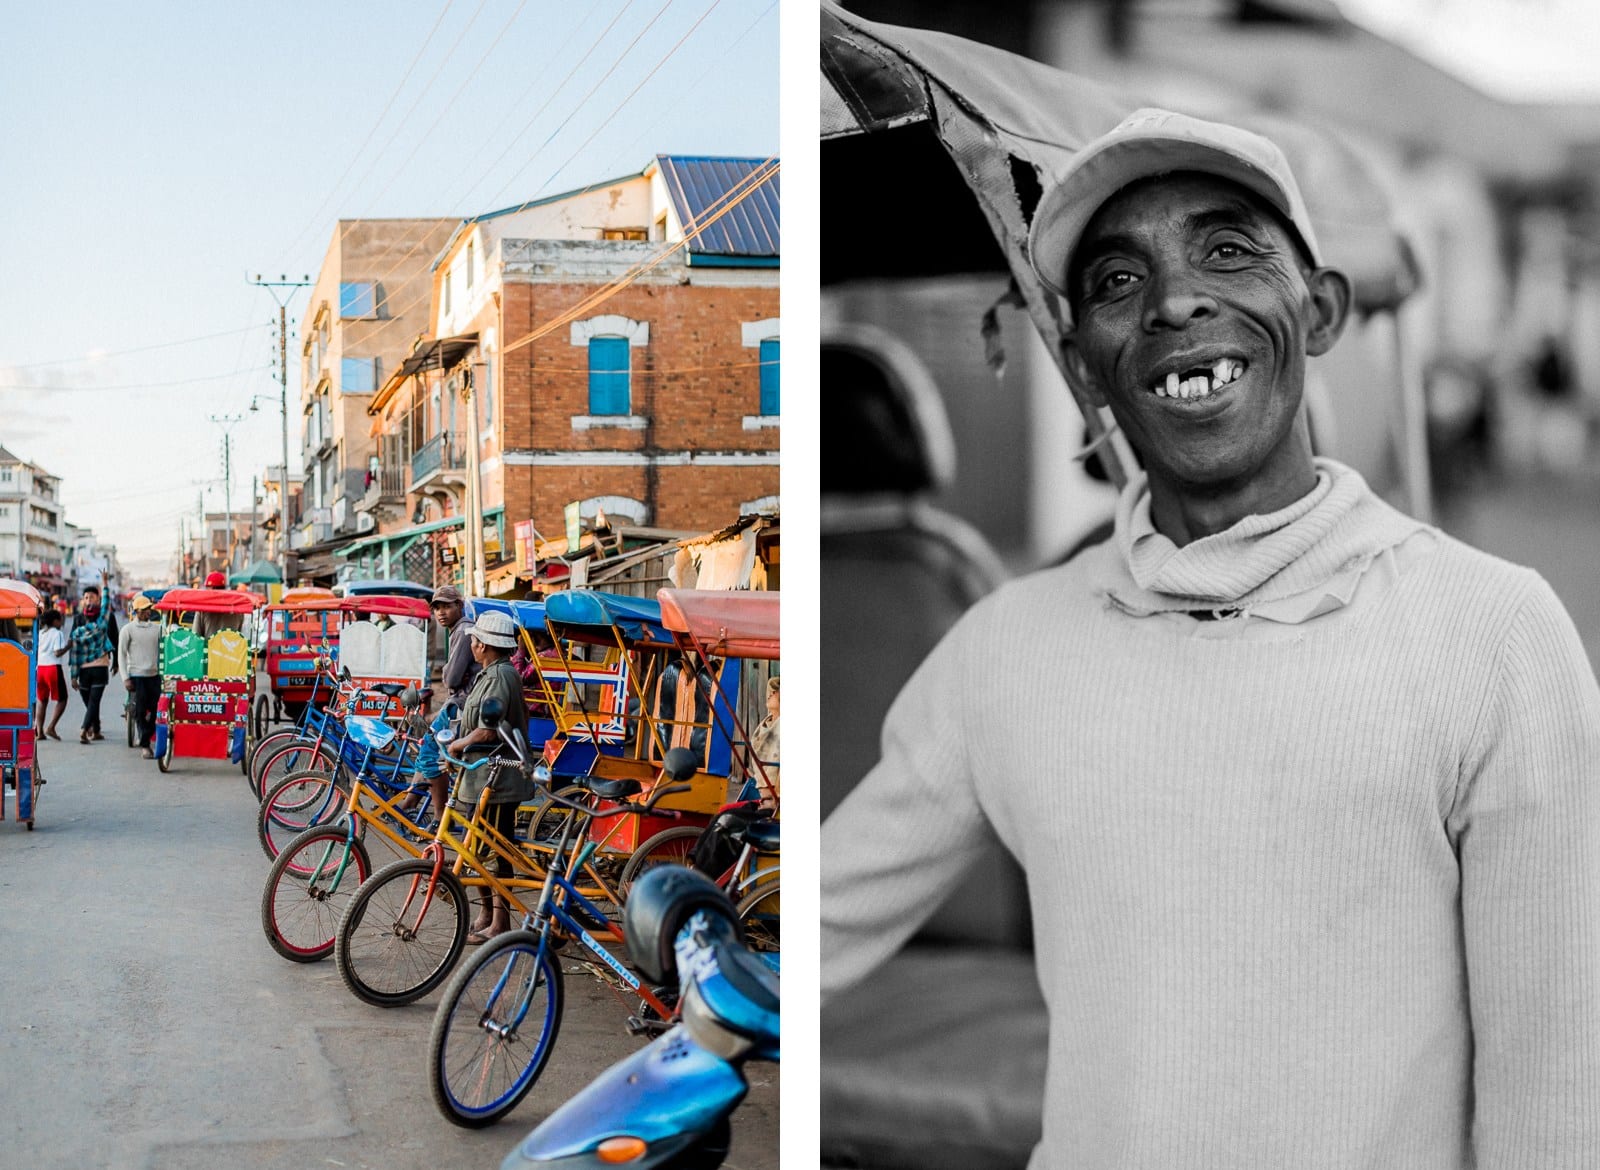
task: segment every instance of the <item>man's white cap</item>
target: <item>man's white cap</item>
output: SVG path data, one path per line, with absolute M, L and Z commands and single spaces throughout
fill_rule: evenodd
M 1302 195 L 1282 150 L 1266 138 L 1244 129 L 1155 108 L 1138 109 L 1106 134 L 1086 145 L 1074 158 L 1058 183 L 1042 196 L 1030 228 L 1028 249 L 1034 270 L 1043 284 L 1064 296 L 1070 262 L 1085 228 L 1101 206 L 1119 190 L 1138 180 L 1171 172 L 1199 172 L 1226 178 L 1254 192 L 1283 215 L 1316 267 L 1324 264 Z

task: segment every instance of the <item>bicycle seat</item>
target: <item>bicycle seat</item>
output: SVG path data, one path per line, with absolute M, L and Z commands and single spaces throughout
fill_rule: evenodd
M 715 944 L 709 961 L 696 972 L 692 986 L 687 988 L 683 1001 L 683 1016 L 691 1036 L 703 1035 L 706 1026 L 732 1032 L 761 1044 L 775 1044 L 779 1033 L 779 978 L 762 958 L 734 942 L 720 941 Z
M 758 854 L 776 854 L 779 850 L 779 822 L 773 819 L 766 819 L 748 823 L 732 835 L 736 842 L 749 844 Z
M 368 689 L 396 699 L 406 688 L 407 684 L 395 682 L 383 682 L 374 684 Z
M 595 777 L 585 777 L 577 779 L 577 785 L 587 790 L 602 799 L 617 801 L 639 794 L 642 790 L 642 785 L 639 781 L 631 779 L 607 779 Z

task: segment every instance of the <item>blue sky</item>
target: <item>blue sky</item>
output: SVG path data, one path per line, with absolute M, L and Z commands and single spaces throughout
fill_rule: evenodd
M 657 152 L 768 156 L 778 152 L 778 4 L 773 0 L 443 0 L 370 3 L 16 5 L 6 21 L 14 52 L 0 81 L 6 183 L 0 185 L 0 315 L 0 442 L 62 476 L 68 518 L 117 543 L 128 566 L 158 573 L 177 541 L 178 519 L 206 489 L 208 508 L 222 509 L 220 431 L 206 416 L 235 413 L 234 507 L 244 508 L 252 472 L 277 458 L 280 424 L 270 328 L 276 305 L 246 275 L 315 274 L 338 217 L 463 216 L 640 169 Z M 125 350 L 219 334 L 211 340 L 128 354 Z M 290 400 L 298 391 L 291 357 Z

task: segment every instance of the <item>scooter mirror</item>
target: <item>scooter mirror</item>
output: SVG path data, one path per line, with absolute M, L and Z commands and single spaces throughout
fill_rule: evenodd
M 500 700 L 493 697 L 485 700 L 480 709 L 480 717 L 485 727 L 497 728 L 504 714 L 504 708 Z

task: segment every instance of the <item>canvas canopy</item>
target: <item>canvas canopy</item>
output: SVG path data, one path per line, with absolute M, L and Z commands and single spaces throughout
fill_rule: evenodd
M 709 651 L 734 657 L 773 659 L 780 657 L 780 595 L 775 592 L 754 591 L 686 590 L 664 588 L 658 592 L 664 626 L 673 632 L 688 635 Z

